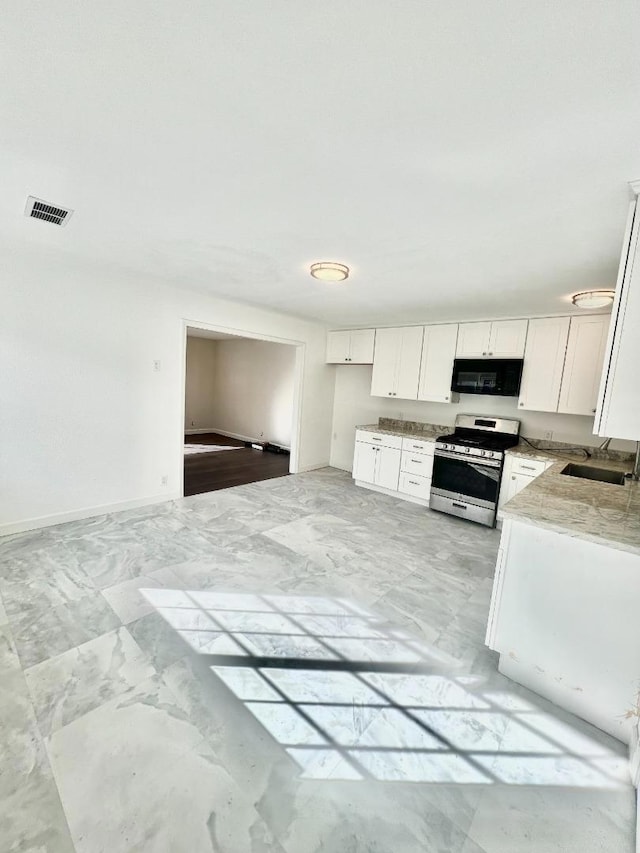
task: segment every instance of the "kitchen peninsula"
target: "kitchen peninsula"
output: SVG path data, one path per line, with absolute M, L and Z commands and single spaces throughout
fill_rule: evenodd
M 640 680 L 640 483 L 627 479 L 622 486 L 563 474 L 567 460 L 558 461 L 502 507 L 503 528 L 497 563 L 486 641 L 488 646 L 500 654 L 499 671 L 626 742 L 631 738 L 632 720 L 626 715 L 636 706 Z M 628 461 L 591 460 L 586 464 L 625 473 L 632 467 L 631 456 Z

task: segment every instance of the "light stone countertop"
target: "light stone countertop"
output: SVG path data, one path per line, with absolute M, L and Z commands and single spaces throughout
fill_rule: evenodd
M 377 424 L 371 424 L 367 425 L 360 425 L 356 426 L 356 430 L 360 430 L 403 437 L 412 438 L 430 441 L 434 441 L 440 435 L 444 434 L 442 427 L 435 427 L 425 430 L 404 430 L 399 428 L 381 427 Z M 450 430 L 454 429 L 451 426 Z
M 573 455 L 557 461 L 502 507 L 500 511 L 501 517 L 515 520 L 632 553 L 640 554 L 640 483 L 628 481 L 622 486 L 568 476 L 561 473 L 568 461 L 623 472 L 630 471 L 631 463 L 604 459 L 582 460 Z

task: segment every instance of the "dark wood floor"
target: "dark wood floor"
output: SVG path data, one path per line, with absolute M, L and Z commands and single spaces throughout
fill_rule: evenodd
M 184 457 L 184 496 L 193 495 L 288 475 L 290 458 L 288 454 L 278 454 L 245 448 L 244 442 L 213 433 L 185 436 L 185 444 L 212 444 L 232 446 L 242 448 L 238 450 L 191 454 Z

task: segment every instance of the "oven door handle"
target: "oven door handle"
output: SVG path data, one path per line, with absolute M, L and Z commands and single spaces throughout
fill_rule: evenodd
M 433 456 L 440 458 L 467 462 L 476 465 L 493 468 L 500 468 L 502 465 L 502 461 L 497 459 L 488 459 L 484 457 L 480 457 L 444 451 L 436 450 Z

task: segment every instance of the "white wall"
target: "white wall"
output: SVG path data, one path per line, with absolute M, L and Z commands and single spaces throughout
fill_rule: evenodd
M 215 386 L 214 409 L 212 425 L 215 429 L 248 439 L 260 438 L 287 447 L 291 445 L 295 367 L 295 347 L 248 339 L 216 341 Z
M 333 369 L 324 364 L 325 331 L 322 326 L 242 304 L 217 299 L 203 293 L 165 286 L 150 278 L 71 259 L 59 248 L 44 255 L 3 253 L 4 286 L 0 322 L 0 532 L 5 533 L 116 507 L 171 498 L 181 493 L 184 390 L 184 320 L 302 343 L 303 383 L 298 451 L 300 471 L 328 464 L 334 383 Z M 161 361 L 161 370 L 154 373 L 153 360 Z
M 193 429 L 211 429 L 215 422 L 216 372 L 216 351 L 217 341 L 204 338 L 188 336 L 186 347 L 185 411 L 184 425 L 186 430 Z
M 336 375 L 333 424 L 332 428 L 331 465 L 351 472 L 355 437 L 355 426 L 370 423 L 376 423 L 379 417 L 401 418 L 444 425 L 453 425 L 456 415 L 460 413 L 483 414 L 517 418 L 521 421 L 521 431 L 526 437 L 543 438 L 548 431 L 552 431 L 553 441 L 570 442 L 591 446 L 599 444 L 603 439 L 593 435 L 593 417 L 523 411 L 517 407 L 517 398 L 460 395 L 460 402 L 451 404 L 387 399 L 370 396 L 372 366 L 335 366 Z M 635 449 L 631 442 L 617 441 L 611 443 L 612 449 Z

